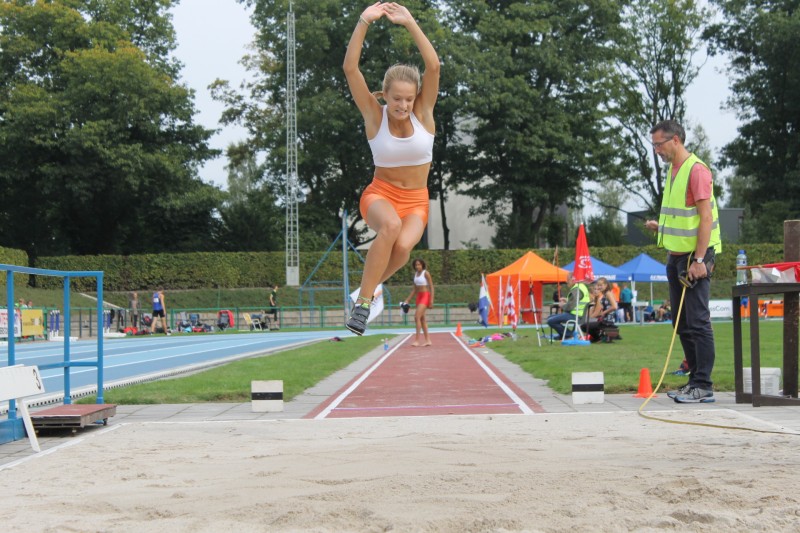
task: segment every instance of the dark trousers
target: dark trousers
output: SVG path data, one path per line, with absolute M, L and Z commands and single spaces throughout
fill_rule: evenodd
M 670 300 L 673 313 L 673 326 L 678 319 L 677 330 L 690 371 L 689 384 L 694 387 L 711 390 L 713 385 L 711 375 L 715 360 L 715 347 L 709 307 L 710 291 L 710 279 L 706 277 L 698 280 L 694 288 L 686 289 L 682 307 L 678 317 L 678 311 L 684 286 L 678 281 L 678 273 L 687 270 L 689 254 L 675 255 L 669 254 L 666 268 L 669 285 Z
M 558 336 L 562 337 L 564 336 L 565 326 L 564 324 L 568 321 L 575 319 L 575 315 L 570 313 L 559 313 L 561 314 L 551 315 L 547 321 L 548 326 L 555 330 Z M 573 335 L 573 331 L 567 331 L 567 334 L 565 338 L 571 338 Z

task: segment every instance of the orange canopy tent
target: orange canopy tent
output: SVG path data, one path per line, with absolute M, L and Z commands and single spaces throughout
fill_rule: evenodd
M 524 322 L 530 324 L 534 322 L 529 296 L 532 291 L 538 316 L 536 318 L 540 325 L 543 296 L 543 284 L 550 283 L 566 282 L 568 271 L 551 264 L 534 253 L 529 251 L 516 261 L 501 270 L 486 275 L 489 294 L 492 304 L 489 314 L 489 323 L 500 325 L 505 314 L 503 305 L 509 286 L 513 291 L 515 305 L 521 312 L 521 317 Z

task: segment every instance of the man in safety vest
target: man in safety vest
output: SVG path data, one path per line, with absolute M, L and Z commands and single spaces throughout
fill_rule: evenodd
M 646 227 L 658 233 L 658 245 L 668 250 L 667 273 L 674 324 L 677 320 L 677 329 L 690 370 L 688 383 L 677 390 L 668 392 L 668 396 L 680 403 L 705 403 L 714 401 L 713 386 L 711 379 L 715 358 L 715 347 L 709 307 L 710 289 L 710 276 L 713 271 L 715 254 L 722 251 L 717 206 L 713 191 L 712 173 L 706 164 L 685 148 L 685 132 L 683 127 L 674 120 L 666 120 L 655 125 L 650 131 L 654 151 L 665 163 L 669 163 L 659 219 L 646 221 Z M 682 310 L 678 312 L 683 294 Z
M 571 289 L 567 298 L 562 297 L 556 305 L 561 308 L 562 312 L 558 314 L 552 315 L 547 320 L 548 326 L 557 332 L 558 338 L 571 338 L 573 331 L 568 331 L 566 336 L 564 336 L 565 328 L 564 324 L 568 321 L 582 318 L 584 310 L 590 299 L 589 291 L 586 285 L 580 281 L 576 283 L 572 273 L 568 273 L 567 282 Z

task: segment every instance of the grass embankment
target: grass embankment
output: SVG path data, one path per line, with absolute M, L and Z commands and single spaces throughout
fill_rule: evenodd
M 105 398 L 106 403 L 127 404 L 193 403 L 204 402 L 247 402 L 250 396 L 250 381 L 257 380 L 281 379 L 284 383 L 284 399 L 288 401 L 333 373 L 345 367 L 382 343 L 376 335 L 358 338 L 349 338 L 339 343 L 327 341 L 277 354 L 235 362 L 186 377 L 138 385 L 106 391 Z M 663 369 L 671 338 L 670 324 L 641 325 L 633 325 L 621 327 L 623 340 L 609 344 L 599 343 L 588 346 L 562 346 L 558 343 L 550 344 L 543 340 L 543 345 L 539 347 L 533 329 L 520 329 L 520 339 L 491 342 L 488 346 L 536 377 L 547 381 L 552 389 L 563 394 L 570 394 L 572 372 L 603 371 L 606 393 L 635 393 L 638 388 L 640 370 L 648 367 L 654 387 Z M 732 323 L 714 323 L 717 355 L 713 376 L 716 391 L 734 391 Z M 782 321 L 762 321 L 760 326 L 762 367 L 782 367 Z M 684 384 L 687 378 L 668 374 L 679 367 L 684 354 L 677 338 L 661 392 Z M 467 330 L 466 335 L 489 334 L 497 330 Z M 743 338 L 746 354 L 749 344 L 749 333 L 745 327 Z M 86 398 L 82 402 L 93 403 L 95 398 Z M 750 364 L 745 356 L 745 366 Z
M 382 338 L 375 336 L 361 337 L 349 337 L 340 342 L 325 341 L 283 352 L 234 362 L 185 377 L 158 381 L 109 390 L 104 393 L 104 402 L 115 404 L 166 404 L 212 402 L 250 402 L 251 380 L 282 380 L 284 384 L 284 401 L 289 401 L 335 372 L 345 367 L 382 343 Z M 82 398 L 79 403 L 95 403 L 96 397 Z
M 653 387 L 658 383 L 669 350 L 672 333 L 671 323 L 656 324 L 622 326 L 620 330 L 623 340 L 609 344 L 597 343 L 590 346 L 562 346 L 558 343 L 550 344 L 543 339 L 543 345 L 539 348 L 535 334 L 532 330 L 520 330 L 522 337 L 516 342 L 508 340 L 487 345 L 535 377 L 548 381 L 551 388 L 560 393 L 566 394 L 571 392 L 572 372 L 604 372 L 605 393 L 636 393 L 638 386 L 641 368 L 649 368 Z M 734 391 L 733 336 L 733 323 L 714 323 L 716 358 L 712 378 L 716 391 Z M 760 321 L 761 356 L 762 367 L 782 367 L 783 333 L 783 321 Z M 666 375 L 660 393 L 686 384 L 687 378 L 669 374 L 679 367 L 684 355 L 680 340 L 676 338 Z M 745 323 L 743 334 L 744 365 L 749 367 L 749 329 Z

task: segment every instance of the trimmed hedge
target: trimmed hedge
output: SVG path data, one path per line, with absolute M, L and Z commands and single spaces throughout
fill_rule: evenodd
M 59 270 L 99 270 L 104 272 L 104 289 L 111 291 L 146 290 L 165 288 L 173 290 L 221 287 L 225 288 L 266 287 L 273 283 L 285 284 L 285 252 L 251 252 L 215 253 L 199 252 L 195 253 L 118 256 L 112 255 L 43 257 L 37 260 L 36 267 Z M 423 258 L 436 284 L 453 285 L 478 283 L 481 274 L 494 272 L 515 261 L 528 250 L 522 249 L 501 250 L 420 250 L 412 252 L 412 258 Z M 715 280 L 735 280 L 735 259 L 737 248 L 745 248 L 751 265 L 783 261 L 783 246 L 776 244 L 758 244 L 754 245 L 725 245 L 723 253 L 717 258 Z M 300 281 L 302 285 L 317 267 L 312 280 L 317 287 L 341 284 L 342 272 L 342 255 L 340 251 L 329 253 L 322 264 L 317 265 L 325 253 L 319 252 L 300 253 Z M 619 265 L 644 252 L 661 262 L 665 261 L 665 252 L 652 245 L 643 247 L 628 246 L 597 248 L 589 248 L 593 256 L 612 265 Z M 347 254 L 351 285 L 355 287 L 359 283 L 363 265 L 354 251 Z M 410 265 L 401 270 L 388 280 L 389 284 L 407 284 L 411 275 Z M 83 291 L 97 290 L 90 278 L 72 280 L 72 288 Z M 574 249 L 558 249 L 558 265 L 564 265 L 574 260 Z M 39 276 L 37 286 L 43 288 L 61 288 L 61 280 Z M 532 250 L 548 262 L 553 262 L 555 249 Z
M 27 253 L 24 251 L 10 248 L 0 247 L 0 264 L 28 267 L 29 263 L 29 259 Z M 14 273 L 14 287 L 23 287 L 29 284 L 29 274 Z M 6 288 L 6 276 L 0 276 L 0 287 Z M 1 301 L 5 302 L 5 296 Z

